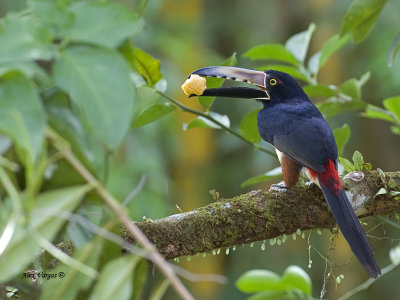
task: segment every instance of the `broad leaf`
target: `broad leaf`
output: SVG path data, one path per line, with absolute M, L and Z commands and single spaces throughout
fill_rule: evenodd
M 339 161 L 347 172 L 352 172 L 356 170 L 355 166 L 348 160 L 347 159 L 342 157 L 338 157 Z
M 246 272 L 242 275 L 240 277 L 236 282 L 236 286 L 242 291 L 247 293 L 264 291 L 267 290 L 282 290 L 281 279 L 279 275 L 271 271 L 267 270 L 251 270 Z
M 0 128 L 2 132 L 12 138 L 20 154 L 20 158 L 26 164 L 29 162 L 34 162 L 38 156 L 43 143 L 44 131 L 46 123 L 44 109 L 39 98 L 38 92 L 33 82 L 28 79 L 20 73 L 10 73 L 0 78 Z
M 74 16 L 72 25 L 66 31 L 63 35 L 72 41 L 87 43 L 110 48 L 116 48 L 125 40 L 139 31 L 141 24 L 140 18 L 126 7 L 120 4 L 114 2 L 94 1 L 80 1 L 74 3 L 69 7 Z
M 137 266 L 136 267 L 134 273 L 133 292 L 131 300 L 139 300 L 144 289 L 147 278 L 148 272 L 148 263 L 146 259 L 141 259 Z
M 400 96 L 395 96 L 397 97 L 386 98 L 383 102 L 384 107 L 395 115 L 400 122 Z
M 362 170 L 364 162 L 363 156 L 362 155 L 359 151 L 355 151 L 352 158 L 355 166 L 356 170 Z
M 257 124 L 257 115 L 260 110 L 261 109 L 256 109 L 245 116 L 242 120 L 240 124 L 240 131 L 243 137 L 247 140 L 254 143 L 258 143 L 261 141 L 261 137 L 258 131 Z
M 334 130 L 333 131 L 334 136 L 336 141 L 338 151 L 338 155 L 341 156 L 342 156 L 344 148 L 348 141 L 350 137 L 351 133 L 350 127 L 346 124 L 343 125 L 343 126 Z
M 167 290 L 170 285 L 170 281 L 166 279 L 165 278 L 162 282 L 158 282 L 155 287 L 152 291 L 148 299 L 149 300 L 162 300 Z
M 342 22 L 340 36 L 343 36 L 350 31 L 352 35 L 355 42 L 360 42 L 366 38 L 372 29 L 375 24 L 377 19 L 387 0 L 354 0 L 350 6 Z
M 318 109 L 328 118 L 332 117 L 340 113 L 342 113 L 348 111 L 358 110 L 363 109 L 366 107 L 366 103 L 362 101 L 354 101 L 350 99 L 348 99 L 332 97 L 325 101 L 321 102 L 317 104 Z
M 143 126 L 152 122 L 168 114 L 176 109 L 176 107 L 168 103 L 161 103 L 159 104 L 155 104 L 149 107 L 138 115 L 133 122 L 131 126 L 131 130 L 132 129 Z
M 134 270 L 141 258 L 130 254 L 113 260 L 110 262 L 103 268 L 99 278 L 88 300 L 95 300 L 130 299 L 133 288 L 133 280 Z
M 308 85 L 303 87 L 304 92 L 311 98 L 326 98 L 333 97 L 335 94 L 334 90 L 333 90 L 329 87 L 325 85 Z
M 295 294 L 301 294 L 302 296 L 309 295 L 310 297 L 312 290 L 312 283 L 310 278 L 304 270 L 297 266 L 289 266 L 285 271 L 282 277 L 275 273 L 268 270 L 251 270 L 243 274 L 236 282 L 236 286 L 242 291 L 247 293 L 256 292 L 262 292 L 253 296 L 249 299 L 282 299 L 278 297 L 283 295 L 283 299 L 298 299 Z M 275 293 L 276 292 L 286 292 L 284 295 Z M 308 300 L 308 297 L 304 298 Z
M 292 289 L 298 289 L 302 291 L 304 293 L 308 295 L 311 295 L 312 289 L 312 283 L 311 279 L 307 273 L 302 269 L 298 266 L 292 265 L 287 268 L 284 273 L 282 277 L 282 280 L 285 284 L 286 285 Z
M 291 64 L 297 67 L 298 62 L 295 56 L 287 49 L 283 45 L 279 44 L 263 44 L 265 45 L 260 45 L 253 47 L 244 53 L 242 57 L 248 58 L 254 60 L 274 60 L 283 62 Z
M 162 77 L 160 70 L 160 60 L 155 59 L 149 54 L 138 48 L 133 48 L 129 46 L 124 46 L 123 53 L 127 59 L 131 64 L 137 71 L 145 80 L 148 86 L 153 87 Z
M 256 176 L 248 179 L 244 182 L 241 185 L 242 188 L 247 186 L 260 183 L 268 180 L 273 179 L 280 177 L 281 177 L 282 173 L 282 171 L 281 167 L 277 167 L 261 175 Z
M 333 36 L 332 36 L 323 46 L 321 50 L 312 56 L 309 61 L 309 68 L 312 74 L 317 74 L 320 69 L 325 65 L 328 60 L 332 55 L 346 44 L 348 43 L 350 39 L 350 35 L 345 35 L 341 37 L 337 34 Z
M 333 36 L 323 45 L 321 52 L 321 55 L 319 63 L 319 69 L 323 67 L 331 56 L 349 42 L 350 38 L 350 36 L 349 35 L 345 35 L 341 37 L 337 34 Z
M 57 36 L 60 36 L 60 31 L 72 25 L 73 21 L 73 13 L 67 10 L 68 2 L 63 0 L 28 0 L 27 3 L 30 10 L 31 10 L 39 16 L 42 22 L 49 24 L 55 28 Z
M 296 60 L 302 63 L 303 63 L 306 57 L 309 45 L 312 35 L 316 28 L 316 25 L 313 23 L 311 23 L 306 31 L 301 32 L 296 34 L 289 38 L 285 44 L 286 49 L 287 49 L 295 56 Z
M 60 57 L 55 65 L 54 72 L 54 77 L 59 86 L 69 94 L 80 115 L 82 122 L 87 129 L 87 134 L 92 134 L 98 138 L 110 149 L 115 149 L 121 142 L 128 130 L 131 123 L 133 109 L 134 93 L 134 89 L 129 77 L 129 68 L 125 61 L 119 54 L 114 51 L 86 46 L 76 46 L 67 49 Z
M 8 272 L 0 272 L 0 282 L 5 282 L 24 271 L 24 268 L 39 254 L 41 247 L 35 241 L 30 232 L 31 231 L 39 232 L 44 237 L 50 241 L 53 239 L 65 222 L 65 220 L 56 216 L 63 211 L 69 212 L 75 209 L 83 196 L 91 188 L 88 186 L 72 187 L 46 192 L 36 197 L 34 206 L 28 218 L 28 224 L 18 226 L 8 246 L 0 258 L 0 269 Z
M 10 14 L 0 24 L 0 65 L 10 64 L 14 65 L 35 60 L 50 60 L 55 54 L 55 49 L 52 43 L 52 36 L 48 30 L 38 22 L 34 22 L 27 16 L 23 17 Z
M 218 88 L 222 86 L 225 80 L 217 78 L 213 77 L 208 77 L 207 80 L 207 88 Z M 215 99 L 215 97 L 199 97 L 199 103 L 208 110 L 209 110 Z M 235 52 L 220 65 L 225 66 L 235 66 L 237 63 L 236 52 Z

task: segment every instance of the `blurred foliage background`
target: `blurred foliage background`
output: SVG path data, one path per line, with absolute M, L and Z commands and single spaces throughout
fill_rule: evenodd
M 144 22 L 142 31 L 135 35 L 132 43 L 161 61 L 161 71 L 168 85 L 166 93 L 190 107 L 202 109 L 195 98 L 188 99 L 179 88 L 191 71 L 206 66 L 217 65 L 236 52 L 238 60 L 237 66 L 251 68 L 255 66 L 254 62 L 242 57 L 243 53 L 255 45 L 274 42 L 283 43 L 293 34 L 307 29 L 313 21 L 317 27 L 310 45 L 310 54 L 319 50 L 329 37 L 339 32 L 342 19 L 350 5 L 348 1 L 318 0 L 299 1 L 287 0 L 274 1 L 204 0 L 154 0 L 148 2 L 143 14 Z M 133 219 L 141 220 L 143 216 L 154 219 L 193 209 L 213 201 L 209 191 L 215 188 L 223 198 L 233 196 L 255 189 L 265 190 L 277 180 L 243 188 L 239 185 L 251 176 L 263 173 L 278 166 L 278 159 L 255 149 L 222 131 L 205 128 L 183 130 L 183 125 L 194 118 L 192 114 L 176 111 L 157 121 L 130 131 L 119 150 L 110 160 L 107 187 L 119 199 L 125 199 L 141 181 L 144 186 L 128 206 Z M 267 246 L 265 251 L 260 250 L 260 244 L 239 246 L 228 255 L 223 254 L 195 257 L 188 263 L 183 257 L 178 264 L 196 273 L 218 273 L 229 277 L 227 285 L 207 282 L 196 283 L 186 282 L 197 299 L 244 299 L 245 295 L 236 289 L 233 282 L 246 270 L 257 268 L 269 269 L 281 274 L 288 265 L 298 265 L 307 270 L 313 281 L 313 295 L 318 296 L 323 283 L 325 261 L 313 248 L 325 255 L 329 246 L 331 233 L 324 230 L 320 236 L 315 232 L 305 234 L 305 239 L 289 240 L 282 246 Z M 363 88 L 363 101 L 381 107 L 384 98 L 400 94 L 400 63 L 397 58 L 392 68 L 387 67 L 386 58 L 391 42 L 400 31 L 400 2 L 390 0 L 385 6 L 371 34 L 360 44 L 349 43 L 332 57 L 319 73 L 320 83 L 338 85 L 352 76 L 358 78 L 367 71 L 371 71 L 371 78 Z M 359 111 L 344 112 L 328 120 L 333 129 L 348 123 L 353 132 L 342 156 L 350 158 L 355 149 L 361 151 L 365 160 L 386 171 L 400 170 L 400 138 L 391 132 L 388 123 L 363 117 Z M 345 241 L 340 238 L 335 241 L 335 259 L 341 267 L 336 275 L 345 274 L 341 284 L 329 283 L 327 297 L 332 300 L 368 278 L 355 259 Z M 400 270 L 396 270 L 375 283 L 367 292 L 358 293 L 353 299 L 397 299 L 400 292 L 398 280 Z M 370 233 L 373 237 L 371 241 L 380 265 L 384 266 L 389 263 L 388 250 L 397 243 L 399 232 L 382 225 Z M 246 101 L 217 99 L 212 110 L 230 116 L 232 128 L 237 129 L 244 115 L 257 108 L 259 104 Z M 147 87 L 137 89 L 138 107 L 134 108 L 136 114 L 160 100 L 160 96 Z M 0 16 L 25 8 L 25 1 L 0 0 Z M 123 0 L 117 1 L 136 10 L 140 7 L 139 1 Z M 367 228 L 373 228 L 379 222 L 370 217 Z M 170 291 L 164 299 L 175 299 L 174 291 Z M 61 183 L 49 181 L 46 186 L 58 187 Z M 308 269 L 310 255 L 312 267 Z M 67 178 L 68 172 L 63 170 Z

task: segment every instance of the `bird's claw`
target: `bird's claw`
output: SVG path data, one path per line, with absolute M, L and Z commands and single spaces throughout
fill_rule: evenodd
M 284 181 L 281 181 L 281 182 L 274 184 L 271 185 L 269 189 L 269 192 L 279 192 L 288 193 L 289 191 L 288 187 L 285 185 Z

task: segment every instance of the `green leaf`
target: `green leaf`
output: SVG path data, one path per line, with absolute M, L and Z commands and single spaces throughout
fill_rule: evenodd
M 308 274 L 301 268 L 297 266 L 293 265 L 287 268 L 284 273 L 282 277 L 282 280 L 284 284 L 289 288 L 287 289 L 297 289 L 301 290 L 304 294 L 311 295 L 312 289 L 312 282 Z
M 346 99 L 342 98 L 332 97 L 325 101 L 321 102 L 316 105 L 322 114 L 326 115 L 327 118 L 329 118 L 341 113 L 348 111 L 358 110 L 363 109 L 365 108 L 367 104 L 365 102 L 361 101 L 355 101 L 350 99 Z
M 94 288 L 89 298 L 89 300 L 128 299 L 130 299 L 133 289 L 133 275 L 136 267 L 141 258 L 135 255 L 129 254 L 111 261 L 103 268 Z
M 394 134 L 400 135 L 400 127 L 396 126 L 391 126 L 391 129 Z
M 366 117 L 374 119 L 378 119 L 388 121 L 394 123 L 395 121 L 393 114 L 386 110 L 376 106 L 369 104 L 368 104 L 366 109 L 364 113 L 362 115 Z
M 165 293 L 170 285 L 170 284 L 169 280 L 165 279 L 160 283 L 158 283 L 152 292 L 148 299 L 151 300 L 162 300 Z
M 341 156 L 342 156 L 344 148 L 348 141 L 350 137 L 351 133 L 350 127 L 346 124 L 343 125 L 343 126 L 334 130 L 333 131 L 333 132 L 336 142 L 338 150 L 338 155 Z
M 306 298 L 293 295 L 285 291 L 264 291 L 255 294 L 246 299 L 249 300 L 283 300 L 281 299 L 290 300 L 301 299 L 305 300 Z
M 324 98 L 333 97 L 335 94 L 334 90 L 325 85 L 308 85 L 303 87 L 304 92 L 311 98 Z
M 258 143 L 261 141 L 261 137 L 258 131 L 257 124 L 257 115 L 260 110 L 261 109 L 256 109 L 245 116 L 242 120 L 240 124 L 240 131 L 243 137 L 247 140 L 254 143 Z
M 400 96 L 395 96 L 397 97 L 386 98 L 383 102 L 384 107 L 395 115 L 400 122 Z
M 168 103 L 161 103 L 159 104 L 155 104 L 149 107 L 138 115 L 138 116 L 133 122 L 131 126 L 131 130 L 132 129 L 143 126 L 156 120 L 168 114 L 176 109 L 176 107 Z
M 251 185 L 266 181 L 272 179 L 280 177 L 282 175 L 282 171 L 281 167 L 277 167 L 261 175 L 255 176 L 248 179 L 241 184 L 241 188 Z
M 52 43 L 52 37 L 48 30 L 38 22 L 35 22 L 27 16 L 23 17 L 17 15 L 9 14 L 0 24 L 0 65 L 13 65 L 36 60 L 48 60 L 54 57 L 55 53 L 55 49 Z
M 306 31 L 301 32 L 296 34 L 289 38 L 285 44 L 286 49 L 288 50 L 295 56 L 296 60 L 303 63 L 306 57 L 309 45 L 312 35 L 316 28 L 316 25 L 313 23 L 311 23 Z
M 355 166 L 348 160 L 347 159 L 342 157 L 338 157 L 339 161 L 347 172 L 352 172 L 356 170 Z
M 43 300 L 72 300 L 77 299 L 80 292 L 88 289 L 94 280 L 90 277 L 76 269 L 62 263 L 50 272 L 52 273 L 63 274 L 66 277 L 43 281 L 43 286 L 41 298 Z M 104 242 L 101 236 L 97 236 L 95 239 L 88 243 L 82 248 L 75 251 L 73 255 L 74 259 L 87 266 L 96 269 L 99 263 L 99 259 L 104 249 Z
M 350 41 L 350 36 L 348 35 L 341 36 L 337 34 L 333 36 L 323 45 L 323 46 L 320 52 L 319 52 L 312 56 L 312 57 L 309 62 L 309 67 L 310 71 L 314 74 L 317 74 L 319 70 L 320 69 L 324 66 L 330 57 L 337 51 Z M 310 65 L 313 63 L 313 66 Z
M 222 86 L 224 82 L 224 79 L 209 77 L 207 79 L 207 88 L 218 88 Z M 208 110 L 209 110 L 215 99 L 215 97 L 201 97 L 199 98 L 198 99 L 200 104 Z M 237 63 L 236 52 L 234 52 L 231 56 L 224 61 L 221 65 L 226 66 L 235 66 Z
M 134 277 L 133 290 L 132 300 L 139 300 L 145 285 L 147 279 L 148 269 L 148 263 L 146 259 L 141 259 L 135 269 Z
M 125 56 L 131 64 L 145 80 L 148 86 L 153 87 L 162 77 L 160 69 L 160 60 L 155 59 L 149 54 L 138 48 L 132 48 L 124 52 Z M 130 50 L 130 54 L 126 53 Z
M 382 187 L 383 188 L 380 188 L 378 192 L 375 194 L 374 198 L 378 196 L 378 195 L 382 195 L 387 194 L 387 190 L 386 189 Z
M 54 27 L 56 31 L 56 35 L 61 37 L 60 31 L 70 26 L 73 22 L 73 13 L 67 10 L 68 5 L 68 1 L 58 0 L 28 0 L 27 2 L 29 9 L 35 13 L 41 20 L 41 21 L 50 25 Z
M 262 71 L 271 69 L 284 72 L 289 74 L 295 78 L 303 81 L 308 82 L 308 79 L 305 74 L 301 73 L 297 68 L 291 66 L 275 64 L 271 64 L 273 65 L 266 65 L 259 67 L 258 67 L 255 69 L 260 70 Z
M 208 119 L 203 117 L 204 116 L 198 116 L 200 117 L 194 119 L 187 124 L 184 124 L 183 129 L 186 130 L 194 128 L 199 128 L 204 127 L 209 128 L 222 129 L 219 125 Z M 230 120 L 228 116 L 226 115 L 221 115 L 217 113 L 213 112 L 209 112 L 210 118 L 211 117 L 217 121 L 218 121 L 223 125 L 229 128 L 230 126 Z
M 319 68 L 322 68 L 326 63 L 331 56 L 340 49 L 351 40 L 349 35 L 345 35 L 341 37 L 341 36 L 337 34 L 333 36 L 324 44 L 324 45 L 321 51 L 321 54 Z
M 354 163 L 355 169 L 358 170 L 362 170 L 363 164 L 364 164 L 364 160 L 362 155 L 359 151 L 355 151 L 352 158 Z
M 361 90 L 358 84 L 358 83 L 357 79 L 353 78 L 351 78 L 343 83 L 343 84 L 339 86 L 338 91 L 338 92 L 348 96 L 355 100 L 360 100 L 361 96 Z
M 74 3 L 69 7 L 74 16 L 72 25 L 64 33 L 65 37 L 72 41 L 77 42 L 89 43 L 109 48 L 116 48 L 125 40 L 138 32 L 141 26 L 141 19 L 134 13 L 126 7 L 120 4 L 114 2 L 94 1 L 80 1 Z
M 5 282 L 21 273 L 28 264 L 39 254 L 41 247 L 37 244 L 32 236 L 31 231 L 37 232 L 50 241 L 52 241 L 65 222 L 65 220 L 56 216 L 61 212 L 65 211 L 69 212 L 74 210 L 80 202 L 83 196 L 92 187 L 88 186 L 77 186 L 46 192 L 41 194 L 35 198 L 34 206 L 30 213 L 27 224 L 17 226 L 16 230 L 3 254 L 0 258 L 0 269 L 8 272 L 0 272 L 0 282 Z
M 19 73 L 10 73 L 0 78 L 0 130 L 12 139 L 16 145 L 20 155 L 21 160 L 26 164 L 34 162 L 37 158 L 42 148 L 44 135 L 44 130 L 46 123 L 44 109 L 38 95 L 38 91 L 32 81 Z
M 400 49 L 400 34 L 398 34 L 393 41 L 390 47 L 389 48 L 387 56 L 387 63 L 389 67 L 391 67 L 393 66 L 393 62 L 395 58 L 395 57 Z
M 360 42 L 366 38 L 372 29 L 375 24 L 377 19 L 387 0 L 354 0 L 350 6 L 342 22 L 340 36 L 343 36 L 350 31 L 352 35 L 355 42 Z
M 267 270 L 250 270 L 241 275 L 235 284 L 236 284 L 237 288 L 243 292 L 249 293 L 254 292 L 258 292 L 268 290 L 272 290 L 279 291 L 284 289 L 281 283 L 281 279 L 279 275 L 271 271 Z
M 76 46 L 67 49 L 56 62 L 54 70 L 54 77 L 59 86 L 69 94 L 75 107 L 77 108 L 82 123 L 85 126 L 87 135 L 93 135 L 98 138 L 110 149 L 116 149 L 128 131 L 131 121 L 133 111 L 134 93 L 134 89 L 129 78 L 129 68 L 124 60 L 119 54 L 114 51 L 86 46 Z
M 295 56 L 287 49 L 283 45 L 279 44 L 264 44 L 253 47 L 244 53 L 242 57 L 248 58 L 252 60 L 274 60 L 284 62 L 296 66 L 299 64 Z

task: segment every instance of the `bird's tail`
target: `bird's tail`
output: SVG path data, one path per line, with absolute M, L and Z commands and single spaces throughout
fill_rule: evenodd
M 342 186 L 335 167 L 333 161 L 323 174 L 318 174 L 318 180 L 326 200 L 340 229 L 355 255 L 371 278 L 375 278 L 382 273 L 375 259 L 370 245 L 357 217 L 356 216 Z M 330 175 L 325 173 L 330 172 Z

